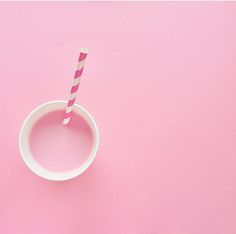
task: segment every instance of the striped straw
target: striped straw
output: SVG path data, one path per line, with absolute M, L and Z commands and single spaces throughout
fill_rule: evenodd
M 70 98 L 69 98 L 65 114 L 63 122 L 63 125 L 67 125 L 70 121 L 72 112 L 73 106 L 75 102 L 76 96 L 77 91 L 79 87 L 80 81 L 82 74 L 86 57 L 87 57 L 88 51 L 86 48 L 82 48 L 80 51 L 80 55 L 79 56 L 77 68 L 75 72 L 73 84 L 71 88 L 70 94 Z

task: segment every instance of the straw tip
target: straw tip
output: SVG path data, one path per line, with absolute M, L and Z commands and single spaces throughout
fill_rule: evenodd
M 63 120 L 63 125 L 66 125 L 70 122 L 70 118 L 67 118 Z
M 80 51 L 81 53 L 88 54 L 88 49 L 86 48 L 81 48 Z

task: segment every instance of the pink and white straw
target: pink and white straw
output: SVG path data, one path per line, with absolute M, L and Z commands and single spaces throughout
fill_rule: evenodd
M 73 84 L 71 88 L 70 95 L 70 97 L 68 101 L 63 122 L 63 125 L 67 125 L 70 121 L 73 108 L 74 102 L 75 104 L 76 94 L 79 87 L 80 81 L 82 74 L 86 57 L 87 57 L 88 51 L 86 48 L 82 48 L 80 51 L 77 68 L 75 72 Z

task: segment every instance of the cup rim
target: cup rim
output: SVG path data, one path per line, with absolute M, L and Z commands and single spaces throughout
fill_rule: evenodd
M 94 119 L 90 113 L 84 108 L 78 104 L 74 104 L 73 110 L 83 118 L 88 124 L 92 132 L 93 138 L 93 143 L 91 151 L 86 160 L 82 165 L 73 169 L 61 172 L 52 171 L 47 169 L 42 166 L 34 159 L 29 147 L 29 135 L 31 130 L 34 125 L 42 116 L 55 110 L 62 110 L 66 108 L 67 102 L 63 100 L 56 100 L 54 101 L 50 101 L 42 104 L 37 107 L 31 111 L 25 119 L 21 127 L 19 135 L 19 147 L 22 159 L 31 171 L 37 175 L 45 179 L 55 181 L 63 181 L 72 179 L 78 176 L 84 172 L 91 165 L 95 158 L 99 145 L 100 138 L 99 135 L 99 131 L 96 123 Z

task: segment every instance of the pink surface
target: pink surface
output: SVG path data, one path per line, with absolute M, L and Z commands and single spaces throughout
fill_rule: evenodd
M 236 3 L 88 3 L 0 3 L 0 38 L 1 116 L 0 127 L 1 131 L 0 198 L 0 233 L 5 234 L 19 233 L 23 234 L 71 234 L 86 233 L 118 234 L 122 233 L 133 234 L 236 234 L 236 106 Z M 78 178 L 68 182 L 50 182 L 37 177 L 26 167 L 21 159 L 18 148 L 18 137 L 19 129 L 25 117 L 33 108 L 46 101 L 58 99 L 67 99 L 77 59 L 79 48 L 85 46 L 90 50 L 77 101 L 92 113 L 96 119 L 101 133 L 101 145 L 95 162 L 87 172 Z

